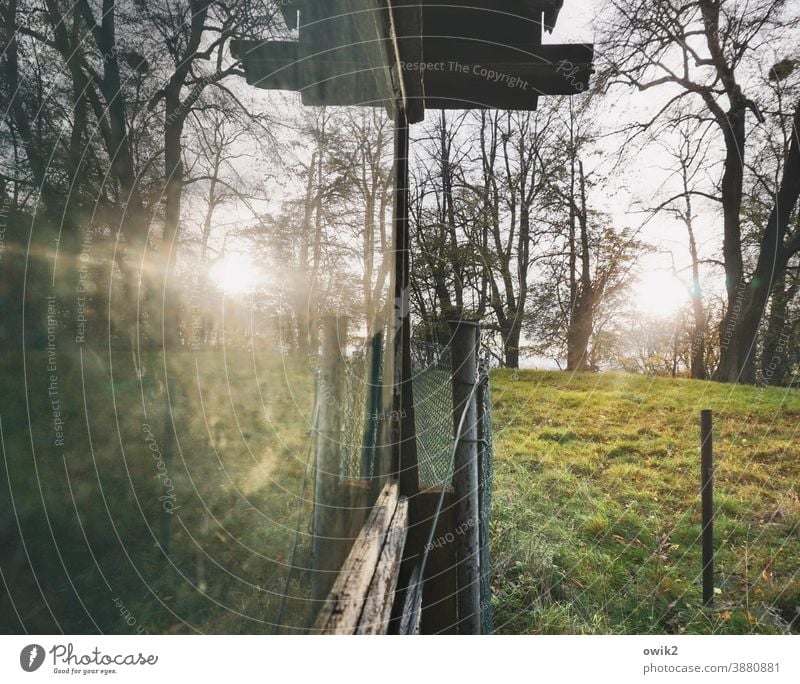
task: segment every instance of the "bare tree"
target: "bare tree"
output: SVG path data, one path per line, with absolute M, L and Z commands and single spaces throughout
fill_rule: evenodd
M 480 144 L 481 182 L 472 186 L 480 204 L 479 220 L 472 235 L 474 243 L 479 246 L 488 287 L 488 303 L 502 341 L 504 366 L 514 368 L 519 366 L 522 329 L 529 296 L 529 282 L 538 244 L 545 232 L 543 224 L 535 225 L 541 215 L 542 196 L 547 186 L 549 169 L 541 152 L 552 145 L 555 125 L 555 111 L 551 108 L 535 112 L 509 113 L 491 116 L 480 112 Z
M 631 230 L 614 230 L 605 215 L 591 208 L 588 196 L 595 183 L 600 181 L 599 172 L 586 173 L 583 160 L 592 153 L 597 132 L 591 97 L 579 102 L 569 99 L 558 104 L 561 121 L 560 131 L 547 150 L 538 149 L 541 167 L 547 169 L 546 202 L 553 233 L 552 247 L 545 255 L 547 279 L 537 285 L 537 311 L 541 320 L 531 328 L 538 331 L 540 351 L 566 352 L 566 370 L 588 370 L 597 367 L 597 355 L 591 344 L 593 339 L 597 341 L 601 322 L 608 328 L 608 318 L 617 307 L 616 300 L 632 279 L 632 264 L 642 246 Z
M 659 142 L 675 162 L 674 174 L 678 177 L 679 191 L 648 211 L 652 217 L 662 211 L 673 216 L 683 224 L 687 233 L 690 262 L 691 280 L 687 287 L 693 315 L 690 372 L 692 379 L 707 379 L 706 360 L 707 316 L 704 304 L 700 273 L 701 265 L 697 241 L 695 200 L 706 175 L 706 157 L 708 144 L 704 136 L 692 122 L 686 121 L 679 124 L 675 138 L 669 138 Z M 673 274 L 680 279 L 680 275 L 673 265 Z
M 352 211 L 351 230 L 357 246 L 354 255 L 361 264 L 360 275 L 361 297 L 367 337 L 373 335 L 376 318 L 387 304 L 386 292 L 391 270 L 391 200 L 393 172 L 392 164 L 393 140 L 392 124 L 382 111 L 369 109 L 346 111 L 338 135 L 331 146 L 332 168 L 335 175 L 341 177 L 339 199 Z
M 793 254 L 800 250 L 800 236 L 789 232 L 789 221 L 800 193 L 800 138 L 796 132 L 800 123 L 800 101 L 795 109 L 793 120 L 784 122 L 796 130 L 783 164 L 781 178 L 773 189 L 775 196 L 773 211 L 759 239 L 755 265 L 748 270 L 743 251 L 743 222 L 742 209 L 747 153 L 750 147 L 747 131 L 748 115 L 761 124 L 765 115 L 756 100 L 758 93 L 745 93 L 743 73 L 759 65 L 763 54 L 770 54 L 770 44 L 786 45 L 787 33 L 797 28 L 797 17 L 789 15 L 792 6 L 784 0 L 758 0 L 746 3 L 735 0 L 699 0 L 685 4 L 676 0 L 637 0 L 631 3 L 612 0 L 612 14 L 602 28 L 606 40 L 601 53 L 607 61 L 602 78 L 607 88 L 621 83 L 645 92 L 663 88 L 669 96 L 650 119 L 632 127 L 632 136 L 653 130 L 659 133 L 681 121 L 711 122 L 716 126 L 724 152 L 724 166 L 719 182 L 719 191 L 709 196 L 721 204 L 723 216 L 723 255 L 727 284 L 727 308 L 721 339 L 722 356 L 714 378 L 723 381 L 754 381 L 754 355 L 758 330 L 771 289 Z
M 474 316 L 483 320 L 483 329 L 496 333 L 501 348 L 500 361 L 508 367 L 519 367 L 522 329 L 529 293 L 529 280 L 542 230 L 536 219 L 546 181 L 540 149 L 548 144 L 553 134 L 554 112 L 548 111 L 506 113 L 481 111 L 473 114 L 441 115 L 425 136 L 426 153 L 418 166 L 412 210 L 415 240 L 419 248 L 415 254 L 414 291 L 419 312 L 429 323 L 425 332 L 435 339 L 449 334 L 440 319 L 455 315 Z
M 467 171 L 467 159 L 464 144 L 466 114 L 447 115 L 443 110 L 420 137 L 421 149 L 414 174 L 411 203 L 412 235 L 416 248 L 412 256 L 412 288 L 418 313 L 422 319 L 422 336 L 435 341 L 446 341 L 449 336 L 447 318 L 464 315 L 468 288 L 468 274 L 471 246 L 465 234 L 471 207 L 467 197 L 464 178 Z

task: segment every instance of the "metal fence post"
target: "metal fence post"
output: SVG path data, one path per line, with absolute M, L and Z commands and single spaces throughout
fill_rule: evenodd
M 395 276 L 394 291 L 395 298 L 394 345 L 394 408 L 392 439 L 392 469 L 399 481 L 401 494 L 412 498 L 419 490 L 418 458 L 415 425 L 415 410 L 412 385 L 410 345 L 411 335 L 410 304 L 410 264 L 409 209 L 409 123 L 404 110 L 398 110 L 395 121 L 394 170 L 394 218 Z
M 370 346 L 370 368 L 367 380 L 368 384 L 366 393 L 367 397 L 366 413 L 360 462 L 359 474 L 361 479 L 369 479 L 373 477 L 376 439 L 377 435 L 378 415 L 380 409 L 383 336 L 382 330 L 373 335 Z M 385 420 L 385 415 L 380 418 Z
M 703 603 L 707 606 L 712 606 L 714 597 L 714 564 L 713 521 L 713 448 L 712 411 L 704 408 L 701 412 L 701 507 L 702 529 L 702 565 Z
M 489 541 L 489 516 L 491 504 L 491 496 L 493 461 L 489 378 L 489 360 L 486 356 L 478 361 L 478 392 L 477 409 L 479 458 L 478 462 L 479 492 L 479 529 L 481 586 L 480 592 L 481 606 L 481 630 L 485 635 L 493 632 L 491 605 Z

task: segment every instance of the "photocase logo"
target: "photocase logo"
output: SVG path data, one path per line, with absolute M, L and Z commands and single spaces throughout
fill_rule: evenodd
M 43 664 L 45 656 L 45 652 L 43 647 L 37 644 L 31 644 L 23 648 L 20 654 L 20 664 L 23 670 L 27 672 L 34 672 Z

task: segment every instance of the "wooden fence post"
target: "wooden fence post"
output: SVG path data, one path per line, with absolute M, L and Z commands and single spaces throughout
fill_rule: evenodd
M 480 564 L 477 417 L 477 354 L 479 327 L 478 323 L 462 320 L 450 321 L 452 333 L 452 374 L 454 431 L 456 441 L 453 484 L 455 504 L 455 539 L 457 562 L 458 596 L 458 634 L 480 634 L 481 620 L 480 591 Z
M 410 270 L 409 197 L 409 124 L 404 110 L 398 110 L 395 121 L 394 138 L 394 243 L 395 253 L 394 294 L 395 298 L 394 313 L 394 389 L 392 432 L 392 472 L 398 478 L 402 496 L 414 497 L 419 491 L 418 459 L 411 369 Z

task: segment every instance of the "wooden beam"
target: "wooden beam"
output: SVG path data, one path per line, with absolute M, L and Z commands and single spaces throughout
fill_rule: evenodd
M 390 620 L 408 529 L 408 498 L 401 498 L 398 504 L 386 537 L 382 552 L 373 576 L 356 632 L 358 634 L 386 634 L 389 628 Z
M 392 66 L 392 72 L 400 84 L 407 123 L 412 124 L 424 120 L 424 92 L 422 71 L 410 71 L 402 69 L 402 63 L 423 63 L 422 24 L 422 14 L 419 0 L 389 0 L 392 33 L 390 37 L 395 51 L 389 62 Z
M 413 496 L 419 492 L 419 475 L 417 441 L 410 351 L 411 327 L 410 295 L 411 291 L 410 274 L 411 247 L 409 213 L 409 124 L 402 112 L 398 112 L 394 132 L 394 207 L 393 211 L 395 258 L 394 283 L 394 299 L 395 303 L 393 351 L 394 357 L 392 436 L 392 466 L 400 484 L 400 493 L 404 496 Z
M 402 614 L 400 619 L 399 634 L 404 635 L 418 635 L 420 632 L 422 593 L 421 588 L 418 590 L 418 584 L 423 581 L 420 576 L 420 565 L 415 565 L 410 578 L 409 584 L 406 591 L 405 596 Z
M 385 485 L 340 571 L 331 591 L 322 607 L 311 633 L 328 634 L 352 634 L 360 617 L 375 570 L 381 554 L 388 529 L 397 507 L 399 495 L 397 483 L 393 481 Z

